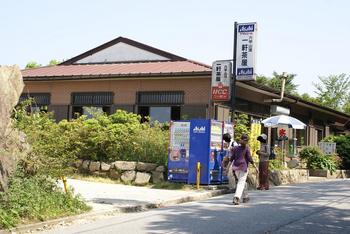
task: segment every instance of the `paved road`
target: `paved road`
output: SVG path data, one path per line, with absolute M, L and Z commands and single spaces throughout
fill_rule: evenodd
M 75 225 L 65 228 L 53 230 L 49 233 L 152 233 L 275 233 L 350 233 L 350 179 L 315 183 L 307 183 L 290 186 L 284 186 L 276 187 L 268 191 L 258 191 L 250 192 L 251 202 L 237 206 L 231 205 L 232 194 L 224 195 L 203 201 L 187 203 L 180 205 L 137 213 L 122 214 L 106 219 L 86 224 Z

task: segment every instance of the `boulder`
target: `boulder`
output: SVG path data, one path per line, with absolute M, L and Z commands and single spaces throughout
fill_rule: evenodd
M 297 168 L 295 167 L 299 166 L 299 161 L 297 159 L 293 159 L 289 161 L 288 162 L 287 164 L 288 168 Z
M 109 171 L 111 167 L 111 165 L 103 162 L 101 162 L 101 171 Z
M 113 179 L 119 180 L 120 178 L 120 174 L 118 170 L 117 172 L 117 170 L 113 168 L 114 169 L 110 169 L 109 172 L 109 177 Z
M 164 182 L 164 172 L 156 171 L 152 171 L 152 181 L 153 183 L 157 183 Z
M 121 180 L 125 183 L 129 183 L 133 181 L 135 179 L 136 173 L 135 171 L 127 171 L 123 172 L 121 176 Z
M 82 165 L 82 169 L 87 171 L 89 169 L 90 161 L 91 160 L 84 160 Z
M 149 172 L 154 170 L 157 166 L 157 164 L 152 163 L 148 163 L 138 162 L 136 168 L 137 171 L 144 171 Z
M 11 117 L 11 112 L 13 108 L 18 102 L 21 94 L 23 90 L 24 85 L 22 77 L 21 72 L 18 66 L 0 66 L 0 98 L 1 102 L 0 109 L 0 139 L 2 139 L 11 129 L 9 126 L 11 122 L 10 115 Z
M 108 173 L 107 172 L 95 171 L 93 173 L 94 176 L 99 177 L 107 177 Z
M 155 171 L 160 172 L 165 172 L 165 166 L 158 166 L 155 170 Z
M 92 172 L 99 171 L 100 169 L 101 163 L 96 161 L 91 161 L 89 167 L 89 171 Z
M 130 171 L 135 170 L 136 166 L 136 162 L 120 161 L 115 161 L 117 162 L 113 162 L 112 165 L 113 165 L 112 168 L 116 168 L 117 170 L 124 171 Z
M 19 154 L 23 153 L 27 150 L 30 150 L 30 146 L 25 142 L 25 134 L 19 132 L 13 129 L 10 118 L 13 107 L 17 104 L 20 96 L 23 90 L 24 85 L 21 72 L 18 66 L 0 66 L 0 98 L 1 102 L 0 107 L 0 191 L 5 191 L 8 187 L 8 182 L 9 178 L 16 168 L 16 164 Z
M 135 185 L 145 185 L 149 183 L 151 176 L 149 173 L 137 172 L 135 181 L 134 182 Z
M 81 168 L 83 164 L 83 159 L 79 159 L 74 162 L 74 167 L 77 168 Z

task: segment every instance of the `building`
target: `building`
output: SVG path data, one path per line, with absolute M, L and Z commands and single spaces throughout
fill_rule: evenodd
M 113 40 L 63 62 L 59 65 L 22 70 L 25 86 L 22 98 L 34 97 L 37 108 L 47 107 L 49 111 L 53 111 L 57 120 L 74 118 L 75 113 L 86 114 L 87 107 L 94 107 L 107 113 L 114 113 L 118 108 L 162 121 L 196 118 L 213 118 L 221 120 L 229 120 L 230 103 L 213 103 L 210 98 L 211 94 L 211 67 L 207 65 L 184 58 L 126 38 L 119 37 Z M 321 139 L 330 134 L 337 134 L 349 132 L 350 126 L 350 115 L 311 103 L 290 95 L 285 95 L 283 102 L 276 104 L 290 109 L 290 115 L 299 119 L 308 125 L 307 129 L 291 132 L 292 136 L 298 138 L 299 144 L 316 145 Z M 246 113 L 253 118 L 260 119 L 270 116 L 273 103 L 266 101 L 275 98 L 279 98 L 279 91 L 251 82 L 237 82 L 237 99 L 236 106 L 237 112 Z

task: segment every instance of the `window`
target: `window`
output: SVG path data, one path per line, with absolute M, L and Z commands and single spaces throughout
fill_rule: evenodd
M 32 104 L 28 108 L 28 112 L 32 113 L 39 112 L 46 112 L 48 111 L 48 107 L 50 104 L 50 93 L 24 93 L 20 95 L 19 102 L 22 102 L 30 98 L 34 99 L 33 100 Z
M 111 106 L 113 103 L 113 93 L 111 92 L 83 92 L 79 93 L 72 93 L 72 117 L 75 118 L 81 115 L 86 115 L 88 119 L 92 117 L 94 113 L 104 112 L 105 113 L 110 114 L 111 110 Z
M 146 116 L 150 116 L 151 120 L 156 120 L 160 122 L 166 122 L 172 120 L 179 120 L 181 115 L 181 105 L 183 105 L 184 99 L 184 92 L 180 91 L 157 91 L 155 92 L 139 92 L 137 95 L 137 103 L 139 107 L 138 112 L 142 117 L 142 122 L 147 121 Z
M 162 123 L 167 122 L 171 120 L 180 120 L 180 109 L 182 109 L 178 106 L 140 106 L 138 112 L 141 117 L 142 117 L 141 122 L 143 122 L 147 121 L 147 116 L 149 116 L 151 120 L 156 120 Z

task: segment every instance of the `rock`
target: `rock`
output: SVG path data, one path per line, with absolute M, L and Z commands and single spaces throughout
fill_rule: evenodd
M 288 168 L 295 168 L 299 165 L 299 161 L 297 159 L 294 159 L 290 160 L 287 164 Z
M 135 171 L 127 171 L 123 172 L 121 176 L 121 180 L 125 183 L 129 183 L 133 181 L 135 179 L 136 173 Z
M 0 98 L 1 102 L 0 109 L 0 140 L 12 129 L 8 127 L 11 121 L 10 117 L 12 109 L 18 102 L 20 96 L 23 90 L 24 85 L 22 77 L 21 72 L 18 66 L 0 66 Z
M 117 169 L 117 170 L 124 171 L 130 171 L 135 170 L 136 166 L 136 162 L 121 161 L 117 161 L 113 163 L 112 162 L 113 167 Z
M 21 72 L 18 66 L 0 66 L 0 98 L 1 102 L 0 107 L 0 191 L 5 191 L 8 187 L 8 182 L 9 178 L 15 169 L 18 155 L 30 149 L 30 146 L 25 141 L 25 134 L 19 132 L 13 129 L 10 118 L 13 107 L 17 104 L 23 89 L 24 85 Z
M 152 181 L 153 183 L 157 183 L 164 182 L 164 172 L 156 171 L 152 171 Z
M 107 177 L 108 172 L 107 174 L 107 172 L 95 171 L 93 173 L 94 176 L 101 177 Z
M 82 165 L 82 169 L 87 171 L 89 168 L 90 160 L 84 160 Z
M 89 167 L 89 171 L 92 172 L 99 171 L 100 169 L 101 163 L 99 163 L 101 162 L 91 161 Z
M 269 175 L 269 179 L 272 184 L 278 186 L 278 185 L 287 184 L 304 182 L 308 180 L 308 172 L 307 170 L 297 169 L 293 169 L 289 170 L 275 170 L 270 172 Z
M 165 172 L 165 166 L 158 166 L 155 170 L 155 171 L 160 172 Z
M 149 173 L 137 172 L 135 181 L 134 182 L 135 185 L 144 185 L 148 184 L 151 177 L 151 175 Z
M 246 181 L 247 183 L 248 189 L 256 189 L 256 188 L 258 185 L 257 174 L 255 170 L 250 169 L 248 173 L 248 176 Z
M 103 162 L 101 162 L 101 171 L 109 171 L 111 167 L 111 165 Z
M 115 169 L 110 169 L 109 172 L 109 176 L 110 178 L 119 180 L 120 179 L 120 175 L 119 171 L 118 171 Z
M 74 167 L 77 168 L 81 168 L 83 164 L 83 159 L 79 159 L 74 162 Z
M 157 164 L 152 163 L 148 163 L 138 162 L 136 167 L 137 171 L 144 171 L 149 172 L 153 170 L 157 167 Z

